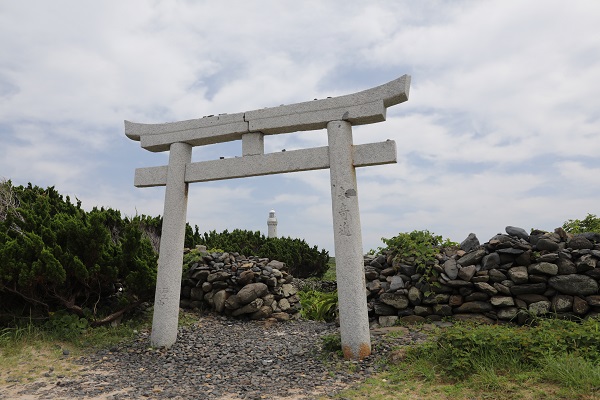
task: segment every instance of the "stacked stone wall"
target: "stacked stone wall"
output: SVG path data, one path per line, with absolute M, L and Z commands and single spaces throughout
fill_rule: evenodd
M 180 305 L 184 308 L 190 308 L 209 309 L 221 314 L 254 319 L 261 319 L 272 317 L 282 321 L 298 316 L 300 305 L 296 287 L 292 284 L 293 278 L 288 272 L 286 264 L 276 260 L 254 257 L 246 257 L 237 253 L 218 252 L 208 253 L 202 245 L 194 251 L 200 255 L 199 260 L 191 264 L 183 276 Z
M 600 235 L 595 233 L 572 235 L 558 227 L 553 233 L 536 230 L 529 234 L 524 229 L 508 226 L 505 234 L 498 234 L 482 245 L 473 233 L 455 249 L 447 249 L 439 253 L 431 266 L 438 273 L 438 277 L 426 282 L 416 266 L 403 263 L 389 253 L 365 257 L 366 290 L 370 315 L 382 325 L 394 324 L 398 319 L 417 321 L 426 320 L 439 320 L 445 317 L 457 319 L 475 319 L 483 321 L 510 321 L 523 324 L 534 315 L 553 315 L 560 318 L 576 319 L 600 313 L 599 281 L 600 277 Z
M 448 248 L 438 253 L 430 267 L 438 273 L 434 279 L 425 279 L 418 267 L 390 254 L 366 255 L 364 261 L 367 303 L 371 321 L 390 326 L 400 320 L 413 321 L 440 320 L 446 317 L 462 320 L 497 321 L 509 321 L 523 324 L 533 316 L 550 315 L 561 318 L 577 319 L 600 314 L 600 234 L 592 233 L 572 235 L 559 228 L 552 232 L 533 230 L 530 235 L 524 229 L 508 226 L 505 234 L 498 234 L 482 245 L 473 233 L 456 248 Z M 222 314 L 259 319 L 271 317 L 283 320 L 298 316 L 300 308 L 298 288 L 311 288 L 318 283 L 318 290 L 335 290 L 335 282 L 305 281 L 292 278 L 285 264 L 279 261 L 224 252 L 208 254 L 204 248 L 200 248 L 201 259 L 190 266 L 183 279 L 181 307 L 209 309 Z

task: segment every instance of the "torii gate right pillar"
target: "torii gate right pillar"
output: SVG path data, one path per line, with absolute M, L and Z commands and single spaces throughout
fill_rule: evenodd
M 330 173 L 336 266 L 341 339 L 343 352 L 346 359 L 362 359 L 371 354 L 371 348 L 368 313 L 365 292 L 365 280 L 361 228 L 358 202 L 356 174 L 353 159 L 353 151 L 352 128 L 350 123 L 346 121 L 332 121 L 327 124 L 330 166 Z

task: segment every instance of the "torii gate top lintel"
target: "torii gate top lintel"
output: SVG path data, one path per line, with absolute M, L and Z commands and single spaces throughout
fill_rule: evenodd
M 259 132 L 266 135 L 312 130 L 325 129 L 329 121 L 344 120 L 354 125 L 368 124 L 385 121 L 386 115 L 386 108 L 408 100 L 410 81 L 410 75 L 404 75 L 399 78 L 382 85 L 356 93 L 335 97 L 232 114 L 224 114 L 183 121 L 154 124 L 147 124 L 125 121 L 125 135 L 131 139 L 141 142 L 141 147 L 154 152 L 168 151 L 171 143 L 180 142 L 196 146 L 239 140 L 247 133 Z

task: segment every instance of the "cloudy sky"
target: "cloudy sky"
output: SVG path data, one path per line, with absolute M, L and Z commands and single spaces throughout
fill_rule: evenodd
M 410 74 L 412 79 L 409 101 L 388 109 L 386 122 L 353 128 L 355 144 L 395 139 L 398 149 L 398 163 L 357 169 L 364 251 L 382 246 L 381 238 L 422 228 L 460 242 L 472 231 L 484 242 L 508 225 L 551 230 L 568 220 L 600 212 L 600 2 L 594 0 L 492 1 L 174 1 L 0 0 L 0 176 L 18 185 L 54 186 L 62 193 L 80 199 L 87 210 L 95 206 L 118 208 L 126 215 L 163 213 L 164 188 L 134 188 L 132 179 L 136 168 L 167 164 L 168 153 L 150 153 L 124 136 L 123 120 L 156 123 L 198 118 L 209 114 L 233 113 L 352 93 Z M 269 209 L 277 210 L 279 236 L 297 237 L 334 253 L 329 172 L 325 170 L 190 185 L 188 221 L 204 231 L 240 228 L 265 232 Z M 265 137 L 266 152 L 327 145 L 325 130 Z M 193 148 L 194 161 L 241 155 L 241 142 Z

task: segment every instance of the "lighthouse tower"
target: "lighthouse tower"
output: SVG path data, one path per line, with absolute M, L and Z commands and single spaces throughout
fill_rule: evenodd
M 276 211 L 272 210 L 269 212 L 269 216 L 267 220 L 268 230 L 268 237 L 271 238 L 276 238 L 277 236 L 277 219 L 275 215 L 275 212 Z

